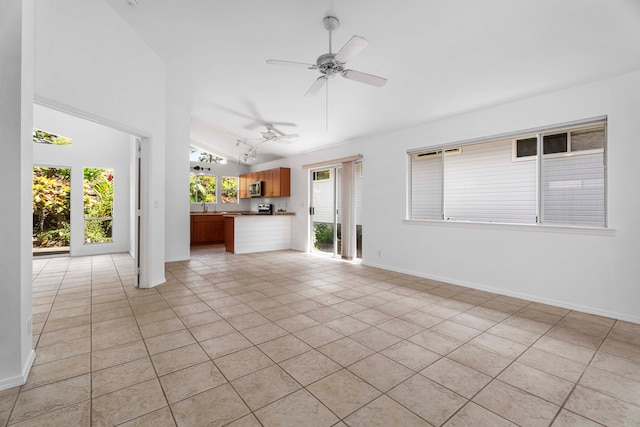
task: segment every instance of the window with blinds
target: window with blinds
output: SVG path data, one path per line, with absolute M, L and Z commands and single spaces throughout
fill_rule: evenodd
M 410 151 L 410 204 L 409 215 L 411 219 L 504 223 L 573 225 L 606 227 L 605 202 L 605 170 L 606 122 L 601 119 L 596 122 L 577 124 L 564 129 L 552 128 L 470 143 L 465 143 L 453 148 L 449 146 Z

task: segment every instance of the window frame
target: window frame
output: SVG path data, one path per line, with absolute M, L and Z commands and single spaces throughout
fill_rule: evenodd
M 554 135 L 563 133 L 567 133 L 567 151 L 547 154 L 543 154 L 544 158 L 554 158 L 603 153 L 606 147 L 606 142 L 607 138 L 606 131 L 606 122 L 596 125 L 580 126 L 553 132 L 541 132 L 544 134 L 549 134 Z M 604 126 L 605 135 L 604 140 L 604 147 L 595 149 L 583 150 L 573 150 L 572 141 L 572 132 L 596 129 Z M 533 155 L 517 157 L 517 143 L 521 140 L 533 138 L 537 138 L 537 134 L 525 135 L 516 137 L 512 139 L 512 162 L 529 161 L 535 161 L 537 157 L 537 153 Z
M 322 169 L 318 170 L 312 171 L 312 181 L 315 182 L 322 182 L 331 181 L 332 179 L 332 173 L 331 169 Z M 318 172 L 327 172 L 329 173 L 329 177 L 328 178 L 320 179 L 316 179 L 316 177 Z
M 220 179 L 220 203 L 228 205 L 239 204 L 240 199 L 239 194 L 240 180 L 239 176 L 221 176 Z M 224 189 L 223 186 L 223 181 L 226 179 L 235 179 L 236 184 L 235 188 L 236 194 L 236 201 L 234 202 L 225 202 L 223 198 Z M 218 200 L 217 197 L 216 200 Z
M 190 172 L 190 177 L 191 175 L 195 176 L 195 181 L 197 182 L 199 178 L 204 177 L 214 178 L 215 180 L 215 190 L 214 195 L 215 201 L 213 202 L 209 202 L 205 200 L 204 203 L 211 204 L 217 204 L 219 199 L 218 196 L 218 179 L 217 175 L 205 174 L 196 174 L 192 172 Z M 193 202 L 190 201 L 190 205 L 199 205 L 203 203 L 203 201 L 201 200 L 197 200 L 197 196 L 198 194 L 196 190 L 196 200 L 197 201 Z M 191 195 L 191 188 L 190 190 L 190 197 Z
M 481 224 L 493 226 L 504 226 L 529 229 L 553 228 L 567 230 L 588 230 L 593 231 L 597 234 L 606 234 L 609 229 L 608 218 L 608 181 L 607 158 L 608 134 L 607 115 L 587 119 L 513 132 L 449 143 L 407 150 L 406 164 L 407 176 L 405 217 L 404 222 L 411 223 L 424 223 L 441 224 L 445 223 L 462 224 Z M 441 186 L 443 194 L 442 201 L 442 219 L 420 219 L 411 217 L 413 204 L 412 195 L 413 186 L 412 179 L 413 175 L 412 160 L 416 154 L 435 152 L 441 152 L 457 148 L 496 141 L 512 139 L 512 161 L 524 161 L 537 160 L 536 185 L 537 189 L 536 196 L 537 211 L 535 224 L 519 223 L 507 223 L 472 221 L 462 221 L 446 219 L 444 190 L 444 180 Z M 592 154 L 602 153 L 604 166 L 604 220 L 602 225 L 545 224 L 541 220 L 541 210 L 543 191 L 539 188 L 543 185 L 541 171 L 543 159 L 558 157 Z M 536 137 L 538 141 L 538 153 L 542 150 L 543 134 L 558 134 L 564 131 L 568 133 L 602 127 L 604 131 L 603 148 L 556 153 L 539 156 L 530 156 L 514 159 L 516 146 L 515 140 Z M 442 156 L 443 167 L 442 172 L 443 178 L 445 172 L 444 168 L 446 156 Z M 571 147 L 570 138 L 568 135 L 568 151 Z

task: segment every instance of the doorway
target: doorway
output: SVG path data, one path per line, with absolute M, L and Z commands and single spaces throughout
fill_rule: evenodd
M 149 138 L 140 138 L 128 131 L 73 113 L 39 104 L 34 104 L 34 135 L 33 164 L 37 166 L 34 170 L 34 246 L 48 248 L 47 255 L 51 255 L 51 247 L 65 247 L 54 251 L 74 257 L 129 252 L 138 267 L 136 281 L 146 285 L 146 279 L 137 276 L 146 273 L 147 264 L 142 259 L 144 248 L 142 238 L 146 238 L 143 203 L 145 190 L 150 185 L 147 178 L 142 179 L 142 169 L 147 169 L 144 153 L 148 153 Z M 65 191 L 65 207 L 68 211 L 61 231 L 49 231 L 48 235 L 54 234 L 66 238 L 62 243 L 53 243 L 39 224 L 47 225 L 47 218 L 53 219 L 50 211 L 41 216 L 36 210 L 38 197 L 44 198 L 43 186 L 36 190 L 35 179 L 45 180 L 53 171 L 44 171 L 40 165 L 56 165 L 69 180 L 63 182 L 60 178 L 50 178 L 54 183 L 61 182 L 55 189 L 59 192 Z

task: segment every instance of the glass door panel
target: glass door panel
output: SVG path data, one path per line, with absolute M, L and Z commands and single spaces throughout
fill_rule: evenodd
M 33 255 L 40 255 L 58 253 L 69 253 L 70 247 L 70 183 L 71 169 L 67 168 L 45 167 L 33 167 Z
M 311 171 L 311 213 L 312 217 L 311 224 L 311 250 L 331 254 L 336 254 L 336 191 L 335 168 L 324 169 Z

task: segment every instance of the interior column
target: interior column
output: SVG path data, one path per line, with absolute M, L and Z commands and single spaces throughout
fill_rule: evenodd
M 0 40 L 0 125 L 3 139 L 0 160 L 0 198 L 3 206 L 0 210 L 0 223 L 2 242 L 0 254 L 0 390 L 12 388 L 25 382 L 35 355 L 32 349 L 31 322 L 31 292 L 32 176 L 32 156 L 33 74 L 34 0 L 1 0 L 0 5 L 0 26 L 2 33 Z

